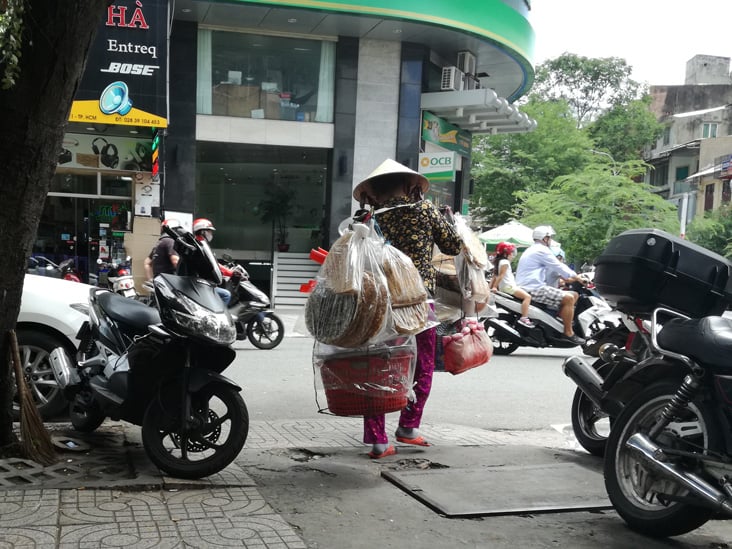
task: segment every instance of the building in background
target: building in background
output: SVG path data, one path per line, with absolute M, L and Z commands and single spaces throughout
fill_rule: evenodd
M 533 80 L 533 31 L 529 22 L 529 0 L 487 0 L 477 3 L 438 1 L 315 3 L 308 0 L 211 2 L 192 0 L 170 2 L 169 25 L 158 31 L 170 39 L 166 61 L 159 46 L 151 56 L 151 41 L 125 42 L 108 38 L 99 46 L 109 57 L 96 75 L 106 82 L 126 81 L 123 72 L 146 74 L 151 81 L 167 72 L 167 100 L 160 154 L 160 178 L 153 178 L 144 149 L 129 132 L 144 129 L 90 121 L 73 122 L 72 137 L 87 154 L 97 155 L 97 188 L 112 173 L 119 185 L 111 196 L 106 190 L 99 197 L 121 196 L 116 211 L 124 210 L 125 225 L 119 229 L 127 252 L 140 262 L 156 236 L 159 213 L 211 218 L 217 229 L 213 245 L 218 253 L 227 253 L 246 265 L 255 281 L 268 283 L 274 271 L 275 305 L 299 302 L 299 276 L 310 276 L 307 254 L 312 247 L 327 247 L 337 236 L 338 226 L 356 207 L 350 195 L 355 184 L 388 156 L 426 175 L 432 181 L 429 199 L 465 212 L 469 191 L 471 141 L 474 134 L 530 131 L 536 124 L 511 104 L 529 91 Z M 85 175 L 75 154 L 72 163 L 56 177 L 73 192 L 53 196 L 63 201 L 88 199 L 76 180 Z M 109 96 L 111 111 L 125 102 L 121 85 Z M 128 17 L 138 4 L 121 0 L 115 6 L 126 5 Z M 48 227 L 48 240 L 57 239 L 60 227 Z M 78 228 L 64 229 L 64 235 L 80 234 Z M 135 95 L 130 89 L 131 109 L 137 106 Z M 114 116 L 123 121 L 130 116 L 117 111 Z M 88 250 L 89 263 L 97 250 Z
M 650 92 L 653 99 L 651 108 L 658 120 L 666 124 L 664 134 L 647 152 L 645 160 L 654 167 L 647 172 L 645 180 L 661 195 L 678 205 L 682 230 L 695 216 L 716 208 L 722 203 L 730 201 L 730 179 L 732 172 L 729 167 L 732 150 L 732 81 L 730 74 L 730 58 L 705 55 L 698 55 L 687 61 L 685 84 L 678 86 L 651 86 Z

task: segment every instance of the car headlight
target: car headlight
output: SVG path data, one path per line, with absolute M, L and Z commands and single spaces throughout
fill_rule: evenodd
M 227 310 L 222 313 L 214 313 L 202 307 L 181 293 L 177 292 L 176 299 L 188 312 L 170 309 L 174 322 L 190 333 L 207 338 L 213 342 L 221 344 L 232 344 L 236 338 L 236 328 Z

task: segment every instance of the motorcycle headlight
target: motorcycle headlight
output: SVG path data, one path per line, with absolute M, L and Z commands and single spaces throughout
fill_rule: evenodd
M 202 307 L 181 293 L 176 292 L 176 297 L 178 301 L 187 312 L 170 309 L 174 321 L 188 332 L 207 339 L 217 344 L 232 344 L 236 338 L 236 328 L 227 310 L 222 313 L 214 313 Z

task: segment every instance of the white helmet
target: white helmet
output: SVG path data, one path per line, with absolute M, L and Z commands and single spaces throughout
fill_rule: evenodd
M 537 226 L 533 231 L 532 237 L 534 241 L 539 241 L 543 240 L 546 236 L 553 237 L 556 233 L 551 226 Z

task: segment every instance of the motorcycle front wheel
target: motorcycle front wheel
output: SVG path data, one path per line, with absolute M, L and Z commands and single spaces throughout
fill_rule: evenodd
M 261 317 L 254 317 L 246 324 L 246 331 L 249 341 L 256 347 L 260 349 L 266 350 L 274 348 L 282 342 L 284 335 L 284 325 L 280 318 L 273 313 L 270 312 Z
M 182 411 L 178 399 L 167 399 L 163 396 L 156 397 L 147 408 L 142 425 L 142 439 L 147 455 L 156 466 L 173 477 L 189 479 L 197 479 L 214 474 L 222 470 L 234 460 L 245 444 L 249 428 L 249 418 L 246 406 L 238 390 L 228 385 L 212 384 L 191 395 L 191 419 L 187 423 L 187 428 L 182 432 L 180 415 Z
M 577 387 L 573 400 L 571 410 L 571 421 L 574 434 L 578 442 L 586 451 L 595 456 L 601 457 L 605 454 L 606 443 L 612 420 L 607 413 L 603 412 L 581 389 Z M 608 369 L 609 365 L 600 359 L 592 365 L 601 376 Z
M 636 432 L 648 433 L 676 392 L 681 383 L 666 380 L 646 387 L 625 407 L 613 424 L 607 443 L 604 466 L 605 483 L 609 498 L 618 513 L 632 529 L 651 537 L 664 537 L 680 535 L 694 530 L 709 520 L 713 514 L 712 510 L 689 503 L 690 491 L 674 481 L 655 472 L 626 446 L 627 439 Z M 722 450 L 723 439 L 711 408 L 707 402 L 694 400 L 679 414 L 670 423 L 654 442 L 662 448 L 670 448 L 687 452 L 700 451 L 708 452 Z M 669 461 L 682 469 L 696 468 L 692 461 L 681 457 L 670 457 Z

